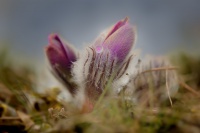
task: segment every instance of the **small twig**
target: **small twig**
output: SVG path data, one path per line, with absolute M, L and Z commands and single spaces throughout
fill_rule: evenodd
M 168 70 L 177 70 L 178 68 L 179 67 L 172 66 L 170 67 L 164 67 L 154 68 L 144 71 L 139 74 L 142 74 L 148 72 L 155 71 Z
M 18 117 L 9 117 L 3 116 L 5 117 L 1 117 L 0 120 L 20 120 L 20 121 L 22 120 Z
M 39 117 L 49 114 L 46 112 L 41 112 L 33 115 L 30 115 L 30 118 Z
M 200 93 L 188 85 L 184 82 L 183 81 L 179 81 L 179 84 L 184 88 L 191 92 L 197 96 L 200 97 Z
M 168 84 L 168 69 L 166 69 L 166 87 L 168 96 L 171 106 L 172 107 L 173 107 L 172 98 L 171 100 L 170 92 Z

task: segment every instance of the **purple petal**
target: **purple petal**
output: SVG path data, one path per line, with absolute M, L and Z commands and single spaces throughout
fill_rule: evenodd
M 125 23 L 125 24 L 118 29 L 118 30 L 113 33 L 107 38 L 103 44 L 103 47 L 109 49 L 109 50 L 111 54 L 112 58 L 117 58 L 119 63 L 120 62 L 123 61 L 129 53 L 134 44 L 135 40 L 135 31 L 133 27 L 128 23 Z
M 136 34 L 134 29 L 133 26 L 128 23 L 128 19 L 126 16 L 126 18 L 120 21 L 114 25 L 108 33 L 105 32 L 98 37 L 95 42 L 93 46 L 93 47 L 97 53 L 100 53 L 104 51 L 109 51 L 109 52 L 111 55 L 111 59 L 117 59 L 117 62 L 122 62 L 126 57 L 129 53 L 131 49 L 134 44 L 135 40 L 135 34 Z
M 121 27 L 127 23 L 128 23 L 129 18 L 127 16 L 126 18 L 120 21 L 113 26 L 111 30 L 108 34 L 106 38 L 105 39 L 105 40 L 116 31 Z
M 62 66 L 64 68 L 69 68 L 70 64 L 69 60 L 68 59 L 64 53 L 60 48 L 53 45 L 50 45 L 46 47 L 46 54 L 49 61 L 52 66 L 55 66 L 56 64 Z
M 57 64 L 57 65 L 61 66 L 61 67 L 66 69 L 70 69 L 70 68 L 72 64 L 76 59 L 76 55 L 72 48 L 68 45 L 64 45 L 60 38 L 55 34 L 51 34 L 49 37 L 49 44 L 46 48 L 46 54 L 49 60 L 51 65 L 53 66 Z

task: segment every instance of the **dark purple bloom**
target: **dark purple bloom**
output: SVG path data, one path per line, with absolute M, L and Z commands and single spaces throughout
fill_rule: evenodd
M 55 76 L 62 80 L 62 81 L 68 88 L 71 93 L 75 93 L 75 89 L 71 80 L 71 71 L 73 63 L 74 62 L 77 60 L 77 57 L 75 52 L 71 46 L 67 43 L 64 43 L 57 34 L 51 34 L 49 37 L 49 44 L 46 48 L 46 54 L 50 64 L 52 68 L 52 70 Z

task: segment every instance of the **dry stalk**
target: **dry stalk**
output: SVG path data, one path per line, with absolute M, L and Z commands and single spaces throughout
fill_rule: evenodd
M 179 83 L 182 87 L 186 89 L 195 95 L 199 97 L 200 97 L 200 93 L 191 87 L 181 80 L 179 80 Z
M 168 82 L 168 69 L 166 69 L 166 86 L 168 97 L 172 108 L 173 105 L 172 100 L 170 94 L 170 92 Z

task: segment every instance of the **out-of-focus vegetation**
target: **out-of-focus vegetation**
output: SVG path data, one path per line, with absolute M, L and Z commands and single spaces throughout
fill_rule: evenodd
M 124 98 L 123 95 L 118 97 L 119 98 L 107 97 L 101 98 L 101 101 L 98 101 L 94 109 L 91 113 L 83 114 L 75 110 L 74 106 L 69 104 L 58 101 L 56 97 L 59 93 L 58 88 L 49 88 L 49 91 L 45 94 L 40 94 L 35 91 L 35 80 L 36 76 L 33 69 L 12 62 L 12 58 L 9 58 L 6 51 L 1 51 L 0 54 L 0 132 L 25 132 L 36 133 L 43 132 L 41 133 L 76 132 L 80 133 L 85 132 L 131 132 L 141 133 L 145 132 L 150 133 L 200 133 L 200 68 L 200 57 L 195 57 L 182 53 L 173 56 L 172 60 L 176 66 L 178 66 L 177 70 L 179 73 L 179 90 L 176 95 L 172 99 L 173 103 L 172 107 L 167 99 L 160 107 L 155 108 L 136 105 Z

